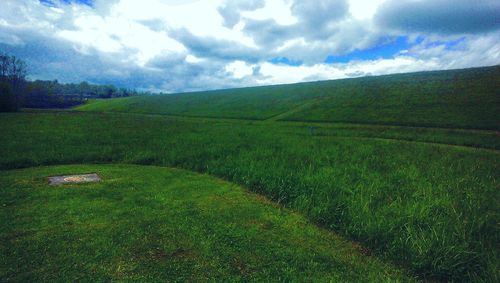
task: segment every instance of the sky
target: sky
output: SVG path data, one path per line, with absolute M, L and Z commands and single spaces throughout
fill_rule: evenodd
M 181 92 L 334 79 L 419 71 L 452 69 L 496 65 L 500 63 L 500 1 L 496 0 L 230 0 L 2 0 L 0 11 L 0 52 L 12 54 L 28 62 L 29 79 L 57 80 L 65 83 L 86 81 L 98 84 L 113 84 L 117 86 L 157 92 Z

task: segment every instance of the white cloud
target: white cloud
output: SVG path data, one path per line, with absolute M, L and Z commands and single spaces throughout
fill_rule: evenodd
M 193 55 L 190 54 L 186 56 L 185 61 L 188 63 L 196 64 L 199 63 L 204 62 L 204 60 Z
M 361 20 L 365 20 L 373 18 L 381 4 L 387 0 L 349 0 L 349 4 L 350 6 L 349 10 L 352 16 L 356 19 Z
M 317 64 L 309 66 L 296 66 L 277 65 L 266 63 L 261 65 L 260 71 L 264 78 L 256 81 L 261 85 L 271 84 L 278 84 L 291 83 L 301 81 L 311 81 L 337 79 L 370 75 L 381 75 L 395 73 L 411 72 L 425 70 L 434 70 L 440 67 L 438 60 L 421 60 L 410 57 L 401 56 L 393 59 L 382 59 L 370 61 L 358 61 L 345 64 Z
M 292 14 L 291 9 L 291 2 L 284 0 L 269 0 L 271 1 L 266 1 L 265 6 L 259 9 L 252 11 L 244 11 L 241 15 L 245 18 L 255 20 L 264 20 L 271 19 L 275 20 L 278 24 L 283 25 L 292 25 L 297 23 L 298 19 Z
M 253 74 L 253 70 L 255 66 L 250 65 L 246 63 L 243 61 L 235 61 L 225 66 L 227 67 L 225 67 L 226 72 L 231 73 L 233 77 L 237 79 L 241 79 L 247 76 L 249 76 Z

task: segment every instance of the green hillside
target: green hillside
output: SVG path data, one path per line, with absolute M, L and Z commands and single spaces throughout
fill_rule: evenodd
M 148 113 L 203 117 L 211 117 L 266 120 L 264 119 L 303 121 L 335 122 L 424 126 L 457 128 L 500 129 L 500 119 L 498 113 L 500 106 L 500 66 L 471 69 L 404 74 L 296 84 L 188 93 L 94 101 L 76 109 L 84 111 L 114 111 L 140 113 Z

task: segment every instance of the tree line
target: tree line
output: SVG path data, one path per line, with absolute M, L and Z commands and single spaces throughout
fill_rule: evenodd
M 12 111 L 16 111 L 20 108 L 65 108 L 84 103 L 87 99 L 123 97 L 139 95 L 144 93 L 129 89 L 123 88 L 117 88 L 112 85 L 95 85 L 87 82 L 63 84 L 58 82 L 57 80 L 49 81 L 38 80 L 30 81 L 26 79 L 27 73 L 27 65 L 23 60 L 7 54 L 0 53 L 0 112 Z

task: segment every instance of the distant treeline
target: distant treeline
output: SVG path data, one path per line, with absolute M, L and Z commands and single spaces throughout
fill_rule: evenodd
M 95 85 L 84 82 L 77 84 L 72 83 L 68 84 L 62 84 L 57 81 L 43 81 L 38 80 L 30 82 L 26 82 L 26 84 L 22 101 L 22 106 L 28 108 L 62 108 L 74 106 L 83 103 L 88 99 L 101 98 L 110 98 L 134 96 L 140 94 L 136 91 L 123 88 L 117 88 L 112 85 Z
M 117 88 L 112 85 L 94 85 L 86 82 L 65 84 L 61 84 L 57 80 L 51 81 L 40 81 L 42 80 L 30 81 L 26 80 L 27 70 L 27 65 L 23 60 L 7 54 L 0 53 L 0 112 L 12 111 L 16 111 L 20 108 L 65 108 L 84 103 L 87 99 L 123 97 L 132 96 L 143 94 L 133 90 L 122 88 Z

